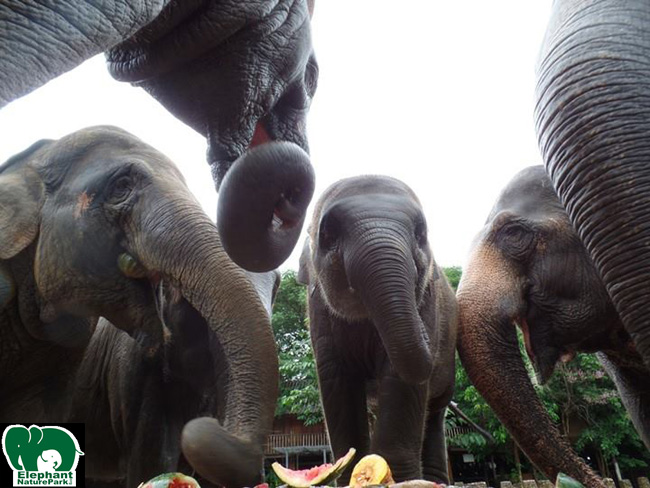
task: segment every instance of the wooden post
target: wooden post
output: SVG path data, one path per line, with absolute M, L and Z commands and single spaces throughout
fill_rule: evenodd
M 519 479 L 519 483 L 523 481 L 523 477 L 521 468 L 521 464 L 518 445 L 514 442 L 514 457 L 516 465 L 518 475 Z

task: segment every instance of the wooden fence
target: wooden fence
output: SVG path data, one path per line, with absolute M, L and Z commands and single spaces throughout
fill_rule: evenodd
M 289 450 L 302 448 L 309 449 L 329 449 L 329 440 L 326 432 L 318 433 L 300 433 L 278 434 L 270 434 L 267 438 L 265 449 L 265 454 L 270 455 Z M 472 428 L 465 426 L 458 426 L 445 429 L 447 438 L 452 438 L 459 435 L 468 433 L 475 432 Z
M 554 484 L 547 480 L 538 481 L 532 480 L 525 480 L 520 483 L 513 483 L 509 481 L 502 481 L 500 484 L 500 488 L 554 488 Z M 634 488 L 632 482 L 626 479 L 620 480 L 617 484 L 612 478 L 604 478 L 603 481 L 608 488 Z M 456 488 L 488 488 L 488 485 L 484 482 L 474 482 L 465 484 L 461 483 L 456 483 L 448 488 L 458 487 Z M 638 477 L 636 486 L 639 488 L 650 488 L 650 482 L 647 477 Z

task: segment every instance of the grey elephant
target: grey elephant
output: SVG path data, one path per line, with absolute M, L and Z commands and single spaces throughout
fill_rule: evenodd
M 444 428 L 445 411 L 453 393 L 457 308 L 454 295 L 440 267 L 435 263 L 427 238 L 427 226 L 419 200 L 411 189 L 401 181 L 385 176 L 360 176 L 339 181 L 326 190 L 317 202 L 300 262 L 299 280 L 309 286 L 309 310 L 311 339 L 314 350 L 324 412 L 334 455 L 339 458 L 352 446 L 359 454 L 378 453 L 386 458 L 397 481 L 420 478 L 448 482 Z M 369 432 L 367 391 L 377 395 L 378 414 L 372 437 Z
M 459 353 L 470 379 L 491 406 L 530 460 L 553 480 L 559 472 L 565 472 L 588 487 L 604 487 L 603 483 L 575 453 L 550 419 L 535 392 L 519 353 L 515 324 L 522 329 L 528 354 L 542 384 L 549 379 L 558 361 L 568 361 L 578 352 L 598 352 L 600 361 L 614 381 L 630 417 L 646 445 L 650 447 L 650 373 L 625 329 L 585 248 L 571 224 L 543 167 L 535 166 L 519 172 L 501 193 L 474 243 L 458 291 L 460 316 L 459 333 Z
M 307 156 L 306 115 L 317 85 L 318 69 L 311 45 L 310 10 L 307 0 L 244 1 L 202 0 L 189 2 L 180 0 L 92 1 L 73 0 L 64 2 L 13 1 L 0 3 L 0 107 L 67 71 L 94 55 L 105 51 L 110 72 L 115 78 L 144 88 L 174 115 L 208 139 L 208 159 L 219 194 L 218 220 L 224 248 L 239 265 L 252 271 L 268 271 L 278 266 L 291 252 L 298 238 L 313 191 L 313 172 Z
M 541 52 L 537 85 L 536 123 L 539 142 L 545 165 L 558 195 L 592 260 L 636 349 L 650 368 L 650 245 L 650 194 L 647 190 L 650 174 L 648 161 L 650 124 L 650 93 L 646 81 L 650 73 L 650 7 L 646 0 L 556 0 L 553 5 L 553 11 Z
M 176 464 L 182 447 L 183 458 L 209 481 L 228 486 L 246 486 L 259 480 L 262 463 L 262 445 L 273 419 L 278 382 L 277 355 L 267 312 L 246 275 L 224 252 L 216 228 L 187 188 L 177 168 L 165 156 L 128 133 L 113 127 L 92 127 L 54 141 L 41 141 L 0 166 L 0 329 L 3 338 L 0 350 L 0 422 L 59 422 L 68 419 L 85 421 L 89 427 L 88 476 L 100 479 L 124 478 L 130 487 Z M 100 315 L 113 324 L 98 323 Z

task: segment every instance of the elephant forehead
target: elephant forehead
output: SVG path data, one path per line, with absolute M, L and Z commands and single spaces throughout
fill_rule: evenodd
M 153 175 L 167 174 L 181 181 L 185 181 L 179 170 L 166 156 L 128 132 L 113 126 L 97 126 L 80 130 L 64 137 L 50 145 L 46 153 L 34 161 L 33 165 L 49 189 L 57 188 L 65 182 L 66 188 L 71 182 L 83 185 L 85 180 L 109 172 L 116 167 L 127 165 L 136 165 Z
M 518 173 L 508 184 L 500 194 L 487 220 L 490 223 L 499 213 L 507 211 L 530 220 L 542 221 L 551 216 L 563 216 L 568 219 L 550 180 L 542 165 L 527 168 Z
M 390 195 L 401 195 L 407 198 L 413 199 L 419 205 L 417 197 L 410 187 L 400 180 L 391 177 L 380 175 L 361 175 L 340 180 L 333 184 L 325 190 L 319 201 L 316 211 L 332 202 L 346 197 L 353 196 L 381 194 Z

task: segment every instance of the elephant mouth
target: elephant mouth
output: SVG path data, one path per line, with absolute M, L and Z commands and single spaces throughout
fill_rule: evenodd
M 558 362 L 565 364 L 570 362 L 575 358 L 576 354 L 575 350 L 565 346 L 558 348 L 547 346 L 543 348 L 545 350 L 540 354 L 535 354 L 535 348 L 532 340 L 530 327 L 526 319 L 518 319 L 517 324 L 522 332 L 527 355 L 532 365 L 536 375 L 537 381 L 541 384 L 547 383 L 553 373 Z

